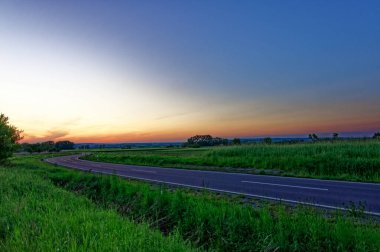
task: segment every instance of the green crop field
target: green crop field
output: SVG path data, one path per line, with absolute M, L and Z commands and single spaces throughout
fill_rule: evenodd
M 378 220 L 364 215 L 358 209 L 348 213 L 333 212 L 305 207 L 293 207 L 261 201 L 250 201 L 204 192 L 197 192 L 126 180 L 115 176 L 97 175 L 68 169 L 40 162 L 41 156 L 25 156 L 13 158 L 11 167 L 0 167 L 0 251 L 141 251 L 181 251 L 185 250 L 238 251 L 378 251 L 380 244 L 380 226 Z M 193 151 L 187 155 L 200 155 Z
M 255 144 L 236 146 L 204 148 L 194 149 L 182 148 L 172 149 L 140 150 L 115 152 L 111 153 L 96 153 L 82 158 L 96 161 L 131 164 L 198 169 L 216 170 L 251 173 L 262 173 L 280 175 L 359 181 L 380 182 L 380 141 L 376 140 L 369 140 L 365 141 L 334 141 L 330 142 L 326 141 L 314 143 L 276 144 Z

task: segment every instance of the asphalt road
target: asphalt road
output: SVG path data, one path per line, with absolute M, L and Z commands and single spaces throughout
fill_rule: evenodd
M 170 168 L 153 167 L 115 164 L 95 162 L 79 159 L 80 155 L 46 158 L 47 162 L 71 168 L 99 173 L 110 174 L 128 178 L 143 180 L 156 183 L 163 183 L 171 185 L 200 189 L 205 188 L 209 190 L 219 192 L 245 195 L 249 197 L 253 197 L 299 204 L 304 204 L 333 209 L 345 209 L 353 203 L 357 205 L 361 204 L 365 204 L 365 212 L 369 214 L 380 216 L 380 184 L 311 179 L 273 176 L 232 173 L 208 171 L 190 170 Z

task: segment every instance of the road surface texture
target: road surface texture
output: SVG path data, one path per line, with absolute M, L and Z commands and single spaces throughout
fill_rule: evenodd
M 296 204 L 304 204 L 333 209 L 345 209 L 353 204 L 357 206 L 360 204 L 365 204 L 365 212 L 369 214 L 380 216 L 380 184 L 311 179 L 247 174 L 192 170 L 143 166 L 103 163 L 84 160 L 79 159 L 80 155 L 56 157 L 46 159 L 47 162 L 75 169 L 99 173 L 115 175 L 127 178 L 142 180 L 157 183 L 163 183 L 176 186 L 180 186 L 198 189 L 207 189 L 213 191 L 225 193 L 246 195 L 245 196 L 279 201 Z

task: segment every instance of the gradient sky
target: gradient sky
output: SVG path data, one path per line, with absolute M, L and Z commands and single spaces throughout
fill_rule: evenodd
M 25 141 L 61 140 L 68 139 L 78 142 L 130 142 L 183 140 L 194 134 L 210 134 L 223 137 L 283 136 L 327 132 L 372 132 L 380 129 L 380 1 L 295 1 L 206 1 L 83 1 L 32 1 L 0 0 L 0 111 L 10 117 L 12 123 L 25 131 Z

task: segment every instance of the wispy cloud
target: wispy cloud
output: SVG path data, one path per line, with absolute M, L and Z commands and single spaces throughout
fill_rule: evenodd
M 155 118 L 155 120 L 162 120 L 172 118 L 174 118 L 187 115 L 194 113 L 195 112 L 181 112 L 183 113 L 178 113 L 165 115 L 161 116 Z
M 61 139 L 69 135 L 69 131 L 61 129 L 53 129 L 55 130 L 50 130 L 46 132 L 47 133 L 42 136 L 38 136 L 32 135 L 25 133 L 24 136 L 24 141 L 27 142 L 37 142 L 52 141 L 56 141 Z

